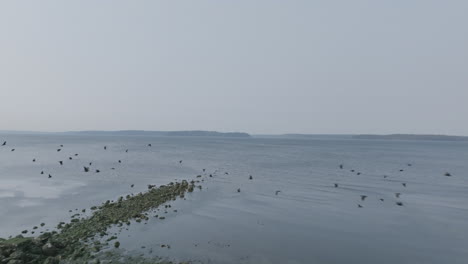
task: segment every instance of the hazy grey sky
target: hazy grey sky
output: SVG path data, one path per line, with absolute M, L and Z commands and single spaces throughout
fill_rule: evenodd
M 150 130 L 188 130 L 195 129 L 260 133 L 434 133 L 468 135 L 468 1 L 395 0 L 381 1 L 373 0 L 269 1 L 169 1 L 82 1 L 11 1 L 0 1 L 0 130 L 36 130 L 40 131 L 141 129 Z

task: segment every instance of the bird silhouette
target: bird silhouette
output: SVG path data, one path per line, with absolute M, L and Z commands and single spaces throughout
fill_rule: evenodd
M 49 173 L 48 178 L 52 178 L 51 173 L 50 175 Z
M 12 152 L 16 150 L 14 148 L 10 150 L 12 151 Z
M 131 184 L 131 188 L 135 187 L 134 186 L 134 184 Z
M 78 156 L 78 154 L 74 154 L 74 156 Z
M 334 187 L 337 188 L 338 186 L 338 184 L 336 183 L 334 183 Z
M 402 183 L 403 186 L 406 187 L 406 183 Z
M 358 203 L 358 208 L 362 208 L 363 206 L 359 204 Z
M 40 175 L 41 173 L 41 175 L 44 174 L 44 171 L 41 171 Z
M 401 169 L 398 171 L 402 172 L 405 170 Z
M 69 157 L 69 160 L 72 160 L 72 157 Z
M 360 196 L 362 201 L 363 201 L 368 197 L 366 195 L 362 195 Z
M 385 200 L 382 198 L 378 199 L 382 202 Z
M 63 165 L 63 161 L 59 161 L 60 165 Z
M 89 172 L 89 167 L 84 166 L 84 170 L 85 172 Z
M 452 176 L 450 173 L 447 172 L 443 175 L 448 177 Z
M 343 169 L 343 164 L 341 164 L 339 165 L 340 169 Z
M 279 190 L 278 189 L 275 193 L 275 195 L 277 195 L 282 191 Z
M 107 146 L 104 146 L 104 150 L 108 149 L 107 148 Z
M 251 174 L 249 177 L 249 180 L 252 180 L 253 178 Z M 211 174 L 210 173 L 210 175 L 211 175 Z
M 399 201 L 395 203 L 397 204 L 395 205 L 402 206 L 403 206 L 403 203 L 400 201 Z
M 92 164 L 92 162 L 89 162 L 89 166 L 93 165 Z
M 127 148 L 125 152 L 128 153 L 128 149 Z
M 153 146 L 151 145 L 153 144 L 148 144 L 149 147 Z
M 386 178 L 389 176 L 385 175 L 382 177 Z
M 179 161 L 180 165 L 183 161 L 181 160 Z
M 96 173 L 99 173 L 101 171 L 97 169 L 96 168 Z
M 3 146 L 5 146 L 7 143 L 7 141 L 4 141 L 2 145 Z
M 395 197 L 398 198 L 399 198 L 401 194 L 399 193 L 395 193 Z
M 57 152 L 60 152 L 61 150 L 62 149 L 57 149 Z
M 118 163 L 121 163 L 121 160 L 118 160 Z
M 237 190 L 237 192 L 240 192 L 241 191 L 239 187 Z
M 34 162 L 36 162 L 36 159 L 31 160 Z

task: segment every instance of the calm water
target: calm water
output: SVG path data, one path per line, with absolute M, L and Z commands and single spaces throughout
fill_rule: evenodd
M 155 255 L 181 261 L 188 260 L 203 263 L 427 263 L 468 263 L 468 143 L 454 142 L 370 141 L 343 139 L 275 139 L 259 138 L 245 139 L 93 136 L 0 135 L 0 141 L 7 140 L 8 146 L 0 148 L 0 237 L 15 235 L 42 222 L 47 223 L 38 232 L 70 218 L 69 210 L 88 208 L 109 199 L 146 190 L 148 184 L 165 184 L 173 180 L 193 179 L 200 174 L 204 176 L 203 189 L 173 203 L 164 220 L 153 218 L 146 224 L 133 224 L 118 236 L 123 248 L 129 254 Z M 85 173 L 82 167 L 92 161 L 91 170 L 99 169 L 100 173 Z M 454 176 L 445 178 L 444 172 L 449 172 Z M 404 206 L 397 206 L 395 201 L 402 201 Z M 159 247 L 169 243 L 170 249 Z M 400 199 L 395 197 L 396 192 L 401 193 Z M 360 195 L 368 196 L 363 202 Z M 60 144 L 65 146 L 57 153 Z

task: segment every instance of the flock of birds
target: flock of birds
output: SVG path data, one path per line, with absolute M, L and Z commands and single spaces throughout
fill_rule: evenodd
M 86 173 L 91 171 L 92 162 L 90 162 L 85 166 L 83 166 L 83 169 Z M 360 195 L 361 202 L 364 202 L 368 196 L 366 195 Z M 399 192 L 394 193 L 395 198 L 399 199 L 402 193 Z M 361 175 L 361 172 L 356 171 L 352 168 L 349 172 L 356 173 L 356 175 Z M 403 201 L 397 201 L 394 203 L 398 206 L 403 206 Z M 64 145 L 59 145 L 61 146 L 57 148 L 57 152 L 61 152 Z M 1 147 L 5 147 L 7 145 L 7 141 L 4 141 L 1 145 Z M 334 188 L 338 188 L 340 187 L 338 183 L 333 183 Z M 344 165 L 340 163 L 339 167 L 342 171 L 344 169 Z M 403 182 L 400 184 L 405 188 L 407 187 L 407 183 Z M 362 203 L 357 203 L 358 209 L 363 207 Z M 278 195 L 282 190 L 276 190 L 274 195 Z M 61 160 L 57 162 L 63 167 L 64 162 Z M 453 176 L 447 172 L 443 175 L 448 177 Z M 100 169 L 95 169 L 95 173 L 100 173 Z M 52 178 L 52 174 L 48 173 L 48 179 Z M 253 176 L 249 174 L 249 180 L 253 180 Z M 413 165 L 409 162 L 406 166 L 410 167 Z M 384 202 L 384 198 L 379 198 L 380 202 Z M 107 150 L 107 146 L 103 146 L 103 150 Z M 73 156 L 69 156 L 68 159 L 71 160 L 73 159 Z M 32 162 L 36 162 L 36 158 L 32 158 Z M 241 188 L 237 188 L 237 192 L 241 192 Z M 74 155 L 76 157 L 80 155 L 76 152 Z M 46 173 L 42 170 L 40 173 L 42 175 Z M 389 175 L 383 175 L 384 180 Z M 152 147 L 151 142 L 146 146 Z M 179 163 L 182 164 L 183 160 L 179 160 Z M 122 160 L 118 160 L 118 163 L 122 163 Z M 401 169 L 399 171 L 403 173 L 404 169 Z M 125 152 L 128 153 L 129 149 L 126 149 Z M 230 173 L 226 172 L 223 174 L 227 175 Z M 15 151 L 15 148 L 12 148 L 11 151 Z M 110 169 L 115 170 L 114 166 Z M 130 185 L 133 189 L 134 184 Z M 205 172 L 205 169 L 202 170 Z M 210 173 L 210 177 L 212 176 Z
M 85 172 L 90 172 L 90 169 L 93 163 L 94 162 L 89 162 L 87 165 L 83 166 L 84 173 Z M 64 147 L 64 146 L 62 143 L 56 151 L 61 152 Z M 69 160 L 73 160 L 73 156 L 77 157 L 80 154 L 76 153 L 73 155 L 68 157 Z M 7 141 L 4 141 L 0 146 L 3 147 L 7 146 Z M 64 165 L 64 161 L 59 159 L 58 163 L 62 166 Z M 99 173 L 102 171 L 99 169 L 95 169 L 95 173 Z M 34 158 L 33 157 L 32 161 L 34 164 L 37 160 L 38 159 Z M 53 177 L 50 173 L 47 173 L 49 179 Z M 41 170 L 40 174 L 43 175 L 45 174 L 44 170 Z M 13 152 L 17 149 L 13 148 L 9 151 Z M 146 145 L 149 147 L 152 147 L 152 143 Z M 118 162 L 119 164 L 123 162 L 119 158 Z M 103 149 L 107 151 L 107 146 L 104 146 Z M 183 160 L 179 160 L 179 163 L 182 164 Z M 126 149 L 125 152 L 128 153 L 129 149 Z M 115 166 L 110 169 L 115 170 Z M 133 183 L 132 186 L 133 188 Z
M 363 203 L 368 197 L 367 195 L 360 195 L 360 199 Z M 400 192 L 395 192 L 397 193 L 394 193 L 395 198 L 398 199 L 400 198 L 401 194 Z M 403 202 L 401 201 L 397 201 L 394 203 L 398 206 L 403 206 Z M 361 175 L 361 172 L 357 172 L 353 169 L 351 169 L 350 172 L 355 173 L 357 174 L 355 175 Z M 405 188 L 407 187 L 407 183 L 406 182 L 402 182 L 401 185 Z M 344 169 L 344 165 L 340 163 L 339 167 L 342 171 Z M 448 177 L 452 176 L 449 172 L 447 172 L 443 175 Z M 334 188 L 339 188 L 339 184 L 338 183 L 334 183 Z M 359 203 L 357 204 L 358 208 L 363 208 L 363 205 Z M 406 165 L 409 167 L 413 166 L 412 165 L 410 162 Z M 384 202 L 384 198 L 379 198 L 379 201 Z M 383 175 L 383 178 L 385 179 L 389 176 L 387 175 Z M 404 169 L 400 169 L 399 172 L 404 172 Z

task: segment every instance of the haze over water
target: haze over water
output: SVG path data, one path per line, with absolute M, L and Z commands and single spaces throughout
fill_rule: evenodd
M 42 222 L 47 224 L 37 232 L 56 226 L 61 221 L 68 221 L 76 209 L 81 210 L 129 194 L 147 190 L 147 184 L 166 184 L 172 181 L 186 179 L 190 180 L 201 174 L 203 189 L 171 203 L 171 207 L 163 221 L 153 217 L 146 223 L 134 223 L 117 237 L 127 253 L 160 256 L 179 261 L 192 260 L 204 263 L 446 263 L 465 263 L 468 258 L 468 191 L 468 142 L 392 141 L 341 139 L 253 138 L 242 139 L 230 138 L 89 136 L 37 135 L 1 135 L 0 139 L 8 140 L 8 146 L 0 148 L 0 237 L 15 235 Z M 91 172 L 85 173 L 82 168 L 92 161 Z M 171 249 L 161 248 L 160 244 L 169 244 Z M 403 206 L 396 206 L 397 201 L 403 202 Z M 401 193 L 400 199 L 395 197 L 395 193 Z M 451 177 L 443 176 L 450 171 Z M 361 195 L 368 197 L 362 202 Z

